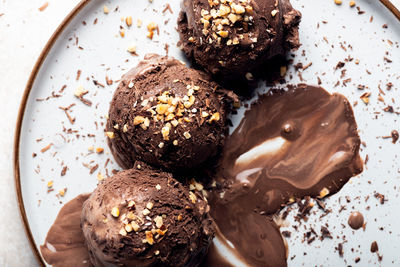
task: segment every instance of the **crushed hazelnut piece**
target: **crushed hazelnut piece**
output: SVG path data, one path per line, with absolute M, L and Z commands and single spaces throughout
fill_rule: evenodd
M 149 243 L 147 244 L 152 245 L 154 244 L 153 233 L 150 231 L 146 231 L 145 233 L 146 235 L 146 239 L 142 241 L 144 242 L 142 243 Z
M 158 146 L 160 149 L 164 147 L 164 143 L 162 142 L 160 142 Z
M 129 232 L 127 233 L 132 232 L 133 228 L 131 224 L 126 224 L 125 227 L 126 232 Z
M 100 181 L 104 180 L 104 176 L 99 172 L 97 175 L 97 180 Z
M 191 191 L 189 193 L 189 198 L 193 204 L 195 204 L 197 200 L 197 198 L 195 194 Z
M 179 214 L 177 217 L 177 220 L 180 221 L 183 219 L 183 216 Z
M 96 149 L 96 153 L 99 154 L 103 153 L 104 152 L 104 148 L 99 147 L 97 148 Z
M 158 184 L 157 183 L 156 188 L 158 191 L 161 190 L 161 186 Z
M 142 212 L 143 215 L 146 216 L 150 214 L 150 210 L 146 209 L 145 208 Z
M 128 126 L 126 123 L 123 127 L 123 131 L 125 134 L 128 130 Z
M 355 1 L 350 1 L 349 3 L 350 7 L 354 7 L 356 5 Z
M 147 209 L 151 210 L 153 208 L 154 204 L 152 202 L 148 202 L 146 206 Z
M 335 4 L 340 5 L 342 4 L 342 0 L 334 0 Z
M 174 146 L 177 146 L 178 145 L 178 141 L 176 140 L 174 140 L 173 143 Z
M 135 126 L 140 124 L 144 122 L 145 118 L 142 116 L 137 116 L 134 118 L 134 122 L 133 123 Z
M 130 16 L 126 17 L 125 21 L 127 26 L 130 27 L 132 24 L 132 18 L 133 17 Z
M 106 136 L 111 139 L 113 139 L 115 136 L 114 132 L 106 132 Z
M 160 251 L 158 250 L 157 249 L 154 253 L 156 256 L 160 254 Z
M 135 201 L 131 200 L 130 202 L 129 200 L 128 207 L 129 208 L 131 208 L 135 206 Z
M 137 50 L 136 45 L 131 45 L 133 46 L 129 46 L 127 50 L 129 53 L 134 53 L 132 54 L 136 53 Z
M 187 131 L 183 133 L 183 134 L 186 139 L 190 139 L 191 137 L 190 133 Z
M 88 93 L 88 90 L 84 89 L 85 88 L 81 85 L 77 87 L 74 93 L 75 96 L 79 98 Z
M 108 14 L 109 12 L 109 8 L 107 6 L 103 6 L 103 10 L 104 14 Z
M 125 37 L 125 30 L 123 29 L 122 28 L 119 32 L 119 33 L 122 38 Z
M 276 15 L 279 11 L 277 10 L 272 10 L 271 13 L 272 17 L 275 17 Z
M 126 230 L 122 228 L 119 232 L 120 235 L 124 236 L 128 235 L 127 234 Z
M 134 83 L 132 81 L 128 84 L 128 88 L 132 89 L 134 87 Z
M 163 225 L 163 218 L 160 216 L 156 216 L 154 219 L 157 228 L 161 228 Z
M 329 189 L 328 189 L 325 187 L 320 191 L 319 198 L 324 198 L 326 196 L 330 193 Z
M 118 218 L 120 214 L 120 212 L 118 208 L 119 207 L 113 207 L 111 211 L 111 215 L 116 218 Z
M 252 81 L 254 79 L 253 75 L 249 72 L 245 74 L 245 78 L 250 81 Z
M 210 123 L 214 121 L 219 121 L 220 119 L 220 114 L 221 113 L 217 112 L 213 114 L 212 114 L 211 118 L 209 120 Z
M 59 195 L 62 197 L 64 197 L 65 193 L 66 190 L 64 189 L 60 189 L 59 191 Z
M 132 227 L 135 232 L 138 232 L 140 228 L 140 227 L 136 222 L 132 221 L 131 224 Z
M 49 188 L 52 188 L 53 186 L 53 180 L 50 180 L 47 184 L 48 189 Z

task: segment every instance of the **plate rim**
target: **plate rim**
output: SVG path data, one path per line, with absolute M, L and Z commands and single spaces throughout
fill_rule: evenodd
M 67 26 L 75 17 L 91 0 L 81 0 L 69 13 L 58 26 L 42 50 L 31 72 L 23 93 L 23 95 L 19 105 L 15 131 L 14 136 L 13 156 L 14 176 L 14 180 L 16 193 L 20 216 L 23 224 L 24 230 L 32 251 L 39 265 L 46 266 L 45 262 L 35 242 L 26 213 L 22 194 L 20 177 L 19 154 L 21 133 L 22 125 L 26 109 L 26 107 L 33 85 L 40 70 L 48 54 L 59 37 Z M 397 18 L 400 22 L 400 10 L 389 0 L 378 0 Z

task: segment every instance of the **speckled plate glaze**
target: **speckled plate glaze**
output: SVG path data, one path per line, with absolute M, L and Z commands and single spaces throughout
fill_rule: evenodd
M 45 265 L 38 250 L 62 205 L 79 194 L 92 191 L 96 187 L 98 174 L 105 176 L 118 167 L 114 162 L 105 141 L 103 126 L 112 95 L 122 74 L 137 64 L 146 53 L 166 54 L 165 45 L 169 44 L 169 54 L 185 62 L 185 58 L 177 46 L 178 35 L 175 29 L 180 1 L 169 1 L 172 13 L 166 8 L 166 2 L 157 0 L 117 1 L 85 1 L 80 3 L 63 22 L 46 46 L 31 75 L 22 101 L 16 133 L 15 150 L 15 178 L 21 213 L 28 235 L 40 264 Z M 331 92 L 338 92 L 348 97 L 353 106 L 361 138 L 365 144 L 362 148 L 361 156 L 369 159 L 362 174 L 353 178 L 339 193 L 325 200 L 326 206 L 333 211 L 320 219 L 323 212 L 314 207 L 307 222 L 295 222 L 295 210 L 290 213 L 282 230 L 291 230 L 292 236 L 287 239 L 289 249 L 288 266 L 343 266 L 352 265 L 369 266 L 376 265 L 387 266 L 400 264 L 400 230 L 398 223 L 397 212 L 400 208 L 400 163 L 399 158 L 400 142 L 394 145 L 388 137 L 393 129 L 400 130 L 399 114 L 383 111 L 386 106 L 393 106 L 395 111 L 400 111 L 400 30 L 399 13 L 389 1 L 360 0 L 356 1 L 360 9 L 350 8 L 347 0 L 340 7 L 332 1 L 310 1 L 292 0 L 293 5 L 304 14 L 300 28 L 301 48 L 295 53 L 294 64 L 301 62 L 306 68 L 297 72 L 292 65 L 285 76 L 288 83 L 306 82 L 316 84 L 319 76 L 324 88 Z M 350 212 L 359 210 L 364 214 L 367 229 L 355 231 L 348 227 L 347 222 Z M 78 86 L 82 86 L 90 92 L 84 97 L 93 102 L 91 106 L 86 105 L 73 95 Z M 149 22 L 156 22 L 159 26 L 159 32 L 152 41 L 146 37 Z M 321 225 L 327 225 L 332 234 L 332 239 L 319 240 Z M 382 259 L 378 260 L 377 254 L 369 252 L 372 241 L 377 241 Z M 309 245 L 304 235 L 312 229 L 316 230 L 316 239 Z M 136 44 L 138 56 L 132 56 L 126 49 Z M 365 104 L 359 97 L 370 91 L 369 104 Z M 123 18 L 133 16 L 133 26 L 127 27 Z M 232 118 L 236 125 L 243 113 L 243 109 Z M 383 194 L 386 201 L 382 206 L 375 193 Z M 62 108 L 71 106 L 68 113 L 74 121 L 73 125 Z M 339 61 L 346 63 L 342 69 L 334 70 Z M 344 255 L 340 257 L 337 248 L 342 243 Z M 103 5 L 109 6 L 110 13 L 103 14 Z M 115 81 L 112 85 L 107 85 L 105 76 Z M 67 188 L 65 196 L 60 197 L 58 191 Z M 120 37 L 121 25 L 125 30 L 125 38 Z M 141 28 L 136 27 L 138 18 L 144 23 Z M 96 148 L 104 148 L 104 153 L 96 153 Z M 266 91 L 267 87 L 261 85 L 259 92 Z M 387 83 L 393 83 L 391 90 L 387 90 Z M 365 85 L 365 90 L 359 90 L 357 85 Z M 67 170 L 64 176 L 60 174 L 66 165 Z M 354 263 L 357 256 L 361 259 L 359 263 Z M 78 69 L 81 74 L 77 80 Z M 50 180 L 54 185 L 48 187 Z

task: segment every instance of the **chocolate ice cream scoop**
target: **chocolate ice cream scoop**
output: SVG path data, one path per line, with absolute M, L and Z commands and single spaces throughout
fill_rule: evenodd
M 203 197 L 188 190 L 169 174 L 149 169 L 139 170 L 137 168 L 121 172 L 101 183 L 84 204 L 81 216 L 81 225 L 92 263 L 96 266 L 197 266 L 206 253 L 214 233 L 211 220 L 208 214 L 209 207 Z
M 152 54 L 145 57 L 138 66 L 124 75 L 111 103 L 106 129 L 109 145 L 116 160 L 120 166 L 126 169 L 131 168 L 136 160 L 140 160 L 156 167 L 171 171 L 178 171 L 204 165 L 206 161 L 217 155 L 223 144 L 225 135 L 227 131 L 226 117 L 232 93 L 222 89 L 203 72 L 187 68 L 183 63 L 175 59 Z
M 298 30 L 301 14 L 291 6 L 289 0 L 183 0 L 182 9 L 178 21 L 178 27 L 180 34 L 180 45 L 187 56 L 193 61 L 214 75 L 219 75 L 225 78 L 236 78 L 251 72 L 270 59 L 278 55 L 285 55 L 288 50 L 299 47 Z

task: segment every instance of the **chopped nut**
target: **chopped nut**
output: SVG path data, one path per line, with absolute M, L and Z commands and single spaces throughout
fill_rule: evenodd
M 118 218 L 120 214 L 120 212 L 118 208 L 119 207 L 113 207 L 111 211 L 111 215 L 116 218 Z
M 125 134 L 128 130 L 128 126 L 126 123 L 123 127 L 123 131 Z
M 250 81 L 254 79 L 252 74 L 249 72 L 245 74 L 246 79 Z
M 161 190 L 161 186 L 158 184 L 157 183 L 156 188 L 158 191 Z
M 163 218 L 160 216 L 156 216 L 154 219 L 157 228 L 161 228 L 163 225 Z
M 164 143 L 162 142 L 160 142 L 158 146 L 160 149 L 164 147 Z
M 149 243 L 147 244 L 152 245 L 154 244 L 153 233 L 151 231 L 147 231 L 145 232 L 146 236 L 146 239 L 142 241 L 145 243 Z
M 167 125 L 163 127 L 161 131 L 162 135 L 164 140 L 169 140 L 169 136 L 170 130 L 171 127 L 167 127 L 169 126 Z
M 135 232 L 139 231 L 140 227 L 136 222 L 132 221 L 131 224 L 132 227 Z
M 147 27 L 148 31 L 152 32 L 152 31 L 156 30 L 158 26 L 157 25 L 155 22 L 152 22 L 148 24 Z
M 114 132 L 106 132 L 106 136 L 111 139 L 113 139 L 115 136 Z
M 119 33 L 122 38 L 125 37 L 125 30 L 123 29 L 122 28 L 119 32 Z
M 103 153 L 104 152 L 104 148 L 99 147 L 97 148 L 96 149 L 96 153 L 99 154 Z
M 100 181 L 104 180 L 104 176 L 99 172 L 97 175 L 97 180 Z
M 107 6 L 103 6 L 103 10 L 104 14 L 108 14 L 109 12 L 109 8 Z
M 195 204 L 197 200 L 197 198 L 195 194 L 191 191 L 189 193 L 189 198 L 193 204 Z
M 66 190 L 64 189 L 60 189 L 59 191 L 59 195 L 62 197 L 64 197 Z
M 208 113 L 204 111 L 201 113 L 201 115 L 204 119 L 205 118 L 209 116 L 209 113 Z
M 342 4 L 342 0 L 334 0 L 335 4 L 340 5 Z
M 135 126 L 140 124 L 144 122 L 145 118 L 142 116 L 137 116 L 134 118 L 134 122 L 133 123 Z
M 279 11 L 277 10 L 272 10 L 271 13 L 272 17 L 275 17 L 276 15 Z
M 157 249 L 154 253 L 156 256 L 159 255 L 160 251 L 158 250 Z
M 180 221 L 183 219 L 183 216 L 179 214 L 177 217 L 177 220 Z
M 152 202 L 148 202 L 146 206 L 147 209 L 151 210 L 153 208 L 154 204 Z
M 190 139 L 191 137 L 190 133 L 187 131 L 183 133 L 183 134 L 186 139 Z
M 50 180 L 47 184 L 48 189 L 49 188 L 52 188 L 53 186 L 53 180 Z
M 127 26 L 130 27 L 132 24 L 132 18 L 133 17 L 130 16 L 126 17 L 125 21 Z
M 173 143 L 174 146 L 177 146 L 178 145 L 178 141 L 176 140 L 174 140 Z
M 210 123 L 214 121 L 219 121 L 220 119 L 220 114 L 221 113 L 217 112 L 213 114 L 212 114 L 211 118 L 209 120 Z
M 360 99 L 366 104 L 370 103 L 369 102 L 369 98 L 371 95 L 371 93 L 370 92 L 366 92 L 362 95 L 361 95 Z
M 245 8 L 242 6 L 238 4 L 234 4 L 234 2 L 231 6 L 233 12 L 237 14 L 241 14 L 245 13 Z
M 167 111 L 169 107 L 169 105 L 167 104 L 158 104 L 156 107 L 156 112 L 161 115 L 165 114 Z
M 127 233 L 132 232 L 133 228 L 131 224 L 126 224 L 125 227 L 126 232 L 129 232 Z
M 150 125 L 150 120 L 146 117 L 144 120 L 143 124 L 141 124 L 141 129 L 142 127 L 145 131 Z
M 219 32 L 218 30 L 218 35 L 224 38 L 228 37 L 229 33 L 229 32 L 224 30 L 220 30 Z
M 135 206 L 135 201 L 131 200 L 130 202 L 129 200 L 128 207 L 129 208 L 131 208 Z
M 350 7 L 354 7 L 356 5 L 355 1 L 350 1 L 349 3 Z
M 132 89 L 134 87 L 134 83 L 132 81 L 128 84 L 128 88 Z
M 142 212 L 143 215 L 146 216 L 150 214 L 150 211 L 148 209 L 144 209 Z
M 127 50 L 129 53 L 134 53 L 132 54 L 136 53 L 137 49 L 136 45 L 131 45 L 133 46 L 129 46 Z
M 126 230 L 122 228 L 119 232 L 120 235 L 124 236 L 128 235 L 127 234 Z
M 328 189 L 325 187 L 320 191 L 319 198 L 324 198 L 326 196 L 330 193 L 329 189 Z
M 83 86 L 82 87 L 81 85 L 77 87 L 74 93 L 75 96 L 79 98 L 88 93 L 88 90 L 85 90 Z

